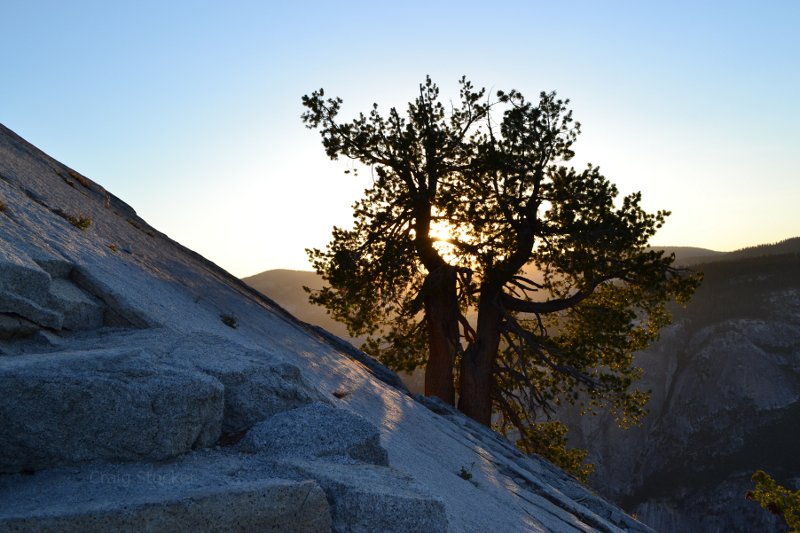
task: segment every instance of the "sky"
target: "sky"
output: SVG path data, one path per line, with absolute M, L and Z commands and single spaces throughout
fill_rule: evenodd
M 352 204 L 369 184 L 369 173 L 345 174 L 348 164 L 326 158 L 317 132 L 303 127 L 301 97 L 321 87 L 344 100 L 341 118 L 350 118 L 377 102 L 383 110 L 412 101 L 427 74 L 439 84 L 444 100 L 457 99 L 457 80 L 464 74 L 477 86 L 492 90 L 516 88 L 530 97 L 551 89 L 568 99 L 583 132 L 574 147 L 576 167 L 592 162 L 625 194 L 641 190 L 647 210 L 667 209 L 673 212 L 653 244 L 695 246 L 724 251 L 800 236 L 800 1 L 503 1 L 303 1 L 83 1 L 0 0 L 0 26 L 5 46 L 0 58 L 0 123 L 127 202 L 153 226 L 240 277 L 275 268 L 310 269 L 304 248 L 325 246 L 332 227 L 349 225 Z

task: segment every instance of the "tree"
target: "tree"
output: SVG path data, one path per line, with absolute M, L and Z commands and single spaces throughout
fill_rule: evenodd
M 326 152 L 333 160 L 344 155 L 373 169 L 373 185 L 355 205 L 353 229 L 334 228 L 332 241 L 325 250 L 308 250 L 312 263 L 329 285 L 309 299 L 323 306 L 355 336 L 368 335 L 363 349 L 395 369 L 410 370 L 426 363 L 426 392 L 453 404 L 458 389 L 458 409 L 487 426 L 496 412 L 499 430 L 518 429 L 523 449 L 554 430 L 538 422 L 562 401 L 577 402 L 589 410 L 610 407 L 622 424 L 632 423 L 643 415 L 647 394 L 632 388 L 640 372 L 633 364 L 632 352 L 644 348 L 669 320 L 668 301 L 688 299 L 699 281 L 696 277 L 684 276 L 671 265 L 675 257 L 648 248 L 648 241 L 669 214 L 665 211 L 650 214 L 641 209 L 639 192 L 618 200 L 618 190 L 592 165 L 581 171 L 566 166 L 580 130 L 565 102 L 552 93 L 541 93 L 535 104 L 516 91 L 498 92 L 492 100 L 462 77 L 459 102 L 446 111 L 435 84 L 428 77 L 404 119 L 394 107 L 385 119 L 375 103 L 370 113 L 348 122 L 337 121 L 342 99 L 325 99 L 322 89 L 303 98 L 305 125 L 320 130 Z M 436 224 L 448 227 L 448 237 L 436 237 Z

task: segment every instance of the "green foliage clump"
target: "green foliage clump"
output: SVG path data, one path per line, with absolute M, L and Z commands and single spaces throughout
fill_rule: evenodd
M 543 457 L 572 475 L 579 480 L 585 483 L 594 470 L 594 465 L 586 461 L 588 451 L 576 448 L 568 448 L 566 435 L 568 430 L 560 421 L 547 421 L 545 422 L 535 422 L 525 426 L 525 432 L 516 443 L 518 448 L 527 453 L 535 453 Z
M 91 217 L 81 214 L 76 215 L 71 215 L 67 217 L 68 222 L 80 230 L 85 231 L 92 225 L 92 221 Z
M 787 524 L 791 529 L 791 533 L 800 533 L 800 490 L 792 491 L 780 485 L 770 476 L 760 470 L 753 474 L 752 480 L 756 485 L 755 489 L 747 493 L 747 498 L 756 502 L 773 514 L 783 517 Z

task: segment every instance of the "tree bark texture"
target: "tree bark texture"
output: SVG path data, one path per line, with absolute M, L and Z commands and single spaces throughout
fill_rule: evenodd
M 478 308 L 478 321 L 475 341 L 468 349 L 462 359 L 460 377 L 460 391 L 458 408 L 468 416 L 488 427 L 491 423 L 492 407 L 493 365 L 499 346 L 501 334 L 501 314 L 495 291 L 482 292 Z
M 460 345 L 459 322 L 459 312 L 457 292 L 457 278 L 456 269 L 447 264 L 430 273 L 425 283 L 424 306 L 429 339 L 429 354 L 425 376 L 425 395 L 438 397 L 451 405 L 455 405 L 455 389 L 453 379 L 455 361 Z

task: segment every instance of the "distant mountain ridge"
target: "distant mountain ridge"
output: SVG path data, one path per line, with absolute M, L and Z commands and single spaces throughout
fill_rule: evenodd
M 770 244 L 765 244 L 748 247 L 731 252 L 725 255 L 725 259 L 737 259 L 751 257 L 757 257 L 767 255 L 794 254 L 800 253 L 800 237 L 794 237 Z
M 242 279 L 245 283 L 274 300 L 300 319 L 322 327 L 341 337 L 349 337 L 345 327 L 329 317 L 324 308 L 308 303 L 308 296 L 302 287 L 307 286 L 313 290 L 323 288 L 324 282 L 319 275 L 311 271 L 283 269 L 272 269 Z M 704 248 L 681 246 L 672 246 L 654 247 L 667 253 L 675 253 L 677 265 L 690 266 L 721 261 L 728 261 L 767 255 L 796 254 L 800 252 L 800 236 L 773 243 L 749 247 L 730 252 L 722 252 Z
M 728 252 L 722 252 L 704 248 L 683 246 L 669 246 L 659 247 L 657 246 L 652 249 L 662 250 L 667 254 L 671 253 L 675 254 L 677 264 L 682 265 L 689 265 L 704 261 L 713 260 L 725 256 Z
M 273 269 L 251 276 L 242 278 L 242 281 L 273 300 L 295 316 L 303 321 L 320 326 L 340 337 L 345 338 L 349 337 L 345 326 L 331 318 L 323 307 L 310 304 L 308 300 L 308 294 L 303 290 L 304 286 L 314 289 L 321 289 L 324 282 L 316 272 L 284 269 Z
M 676 263 L 683 265 L 691 265 L 721 260 L 731 260 L 768 255 L 795 254 L 800 252 L 800 237 L 793 237 L 773 243 L 762 244 L 743 248 L 728 252 L 724 252 L 698 247 L 674 246 L 655 246 L 654 249 L 663 250 L 667 253 L 674 253 L 676 257 Z

